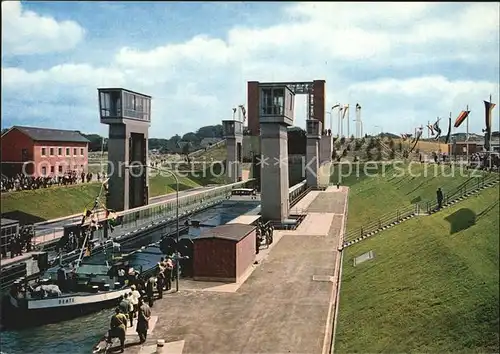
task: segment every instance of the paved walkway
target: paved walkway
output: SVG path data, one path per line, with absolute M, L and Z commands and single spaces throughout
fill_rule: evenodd
M 308 208 L 311 204 L 321 192 L 319 191 L 310 191 L 307 195 L 302 198 L 297 204 L 290 209 L 290 213 L 293 214 L 297 214 L 295 215 L 301 214 L 308 209 Z
M 177 346 L 171 349 L 171 353 L 205 353 L 326 353 L 330 345 L 334 296 L 336 288 L 332 282 L 338 272 L 337 251 L 339 236 L 343 227 L 346 189 L 333 192 L 321 192 L 312 202 L 308 210 L 319 210 L 331 216 L 316 220 L 317 229 L 310 225 L 303 231 L 278 231 L 273 247 L 240 287 L 235 291 L 210 291 L 210 284 L 204 283 L 197 289 L 186 289 L 187 282 L 181 282 L 181 292 L 167 295 L 163 300 L 156 301 L 152 311 L 159 316 L 154 332 L 143 347 L 131 346 L 126 349 L 126 353 L 150 353 L 158 338 Z M 329 225 L 327 236 L 315 236 L 324 231 L 325 225 Z

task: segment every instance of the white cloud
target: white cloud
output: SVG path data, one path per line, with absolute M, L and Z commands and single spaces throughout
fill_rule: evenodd
M 51 17 L 42 16 L 30 11 L 23 10 L 20 1 L 2 1 L 2 56 L 13 55 L 18 55 L 37 54 L 68 50 L 75 47 L 84 37 L 84 30 L 74 21 L 58 21 Z
M 231 108 L 246 101 L 246 82 L 250 80 L 269 81 L 309 81 L 315 79 L 326 79 L 327 108 L 337 102 L 362 103 L 367 129 L 379 122 L 396 131 L 409 129 L 413 121 L 426 120 L 458 110 L 465 104 L 477 105 L 477 112 L 481 111 L 482 99 L 498 91 L 497 76 L 485 81 L 470 79 L 464 80 L 451 74 L 446 77 L 427 73 L 426 69 L 444 63 L 469 65 L 479 63 L 485 67 L 498 72 L 499 32 L 498 8 L 497 4 L 387 3 L 307 3 L 289 4 L 276 25 L 264 28 L 235 26 L 219 38 L 200 34 L 184 42 L 176 43 L 167 42 L 159 47 L 142 50 L 133 47 L 115 48 L 112 62 L 106 67 L 96 67 L 91 64 L 66 64 L 29 71 L 19 68 L 2 68 L 2 88 L 8 93 L 26 92 L 44 102 L 53 102 L 62 97 L 75 99 L 82 110 L 74 109 L 78 123 L 92 122 L 93 131 L 98 129 L 97 118 L 88 116 L 89 107 L 94 110 L 97 104 L 96 87 L 121 86 L 153 95 L 152 136 L 168 136 L 207 124 L 215 124 L 231 116 Z M 355 76 L 359 70 L 371 78 L 358 77 L 354 83 L 340 68 L 348 68 Z M 299 104 L 296 108 L 297 121 L 304 122 L 305 106 Z M 421 66 L 420 75 L 411 72 L 415 66 Z M 483 124 L 479 120 L 473 129 L 480 130 Z M 392 71 L 400 73 L 392 78 Z M 402 76 L 402 70 L 409 72 Z

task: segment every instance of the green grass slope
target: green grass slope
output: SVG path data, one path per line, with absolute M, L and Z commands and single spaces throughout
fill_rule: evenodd
M 195 161 L 205 161 L 209 162 L 214 161 L 222 161 L 226 159 L 227 157 L 227 150 L 225 145 L 223 145 L 218 147 L 210 149 L 192 158 Z
M 337 353 L 373 352 L 400 353 L 404 352 L 439 353 L 488 353 L 499 352 L 499 188 L 495 187 L 433 215 L 417 217 L 365 241 L 345 249 L 337 333 L 335 347 Z M 354 258 L 371 250 L 375 253 L 375 258 L 353 267 Z
M 419 202 L 423 208 L 426 201 L 435 200 L 437 187 L 441 187 L 445 194 L 453 191 L 465 182 L 477 176 L 481 176 L 481 172 L 475 171 L 460 170 L 450 166 L 423 164 L 401 165 L 395 168 L 388 165 L 384 167 L 371 165 L 360 164 L 358 169 L 351 168 L 351 174 L 348 166 L 343 166 L 341 184 L 350 186 L 349 199 L 349 217 L 347 223 L 347 231 L 356 230 L 369 223 L 393 211 L 396 216 L 396 210 L 406 208 Z M 336 183 L 339 179 L 339 166 L 333 166 L 331 182 Z

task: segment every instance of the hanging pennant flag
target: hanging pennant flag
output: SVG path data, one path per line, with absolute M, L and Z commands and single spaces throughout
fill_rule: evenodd
M 242 114 L 243 118 L 243 122 L 247 121 L 246 120 L 246 110 L 244 106 L 245 105 L 241 105 L 238 107 L 240 107 Z
M 413 145 L 410 150 L 409 153 L 413 152 L 414 148 L 416 147 L 423 132 L 423 128 L 418 128 L 416 132 L 415 139 L 414 137 Z
M 434 136 L 434 129 L 433 125 L 429 124 L 425 127 L 427 127 L 429 131 L 431 136 Z
M 343 112 L 342 119 L 344 119 L 349 108 L 349 105 L 348 104 L 343 107 Z
M 445 141 L 446 144 L 448 144 L 451 136 L 451 114 L 450 112 L 449 123 L 447 135 Z
M 492 111 L 496 105 L 494 103 L 490 102 L 484 101 L 485 107 L 485 121 L 486 127 L 487 128 L 482 131 L 485 132 L 485 142 L 484 147 L 486 151 L 490 151 L 490 145 L 492 129 Z
M 455 128 L 458 128 L 465 120 L 468 116 L 470 112 L 471 111 L 467 110 L 465 111 L 461 111 L 457 118 L 456 119 L 454 125 Z
M 440 118 L 437 118 L 437 120 L 432 127 L 432 130 L 436 132 L 436 135 L 435 140 L 437 140 L 439 139 L 441 134 L 441 130 L 439 126 L 439 122 Z

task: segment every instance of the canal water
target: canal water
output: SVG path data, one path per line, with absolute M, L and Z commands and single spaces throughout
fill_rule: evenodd
M 32 354 L 87 354 L 92 352 L 92 348 L 107 330 L 109 325 L 109 320 L 113 312 L 113 308 L 62 322 L 21 330 L 11 331 L 7 330 L 0 333 L 0 354 L 15 354 L 19 353 Z M 212 226 L 222 225 L 243 214 L 250 213 L 258 206 L 259 202 L 236 202 L 226 201 L 221 204 L 191 216 L 191 220 L 198 220 L 204 225 L 211 225 L 198 228 L 190 228 L 188 234 L 191 238 L 196 238 L 203 230 Z M 142 266 L 146 269 L 156 264 L 163 255 L 158 248 L 148 247 L 142 252 L 134 254 L 131 264 Z M 160 239 L 162 232 L 158 231 L 154 233 L 153 237 L 149 236 L 145 237 L 143 246 Z M 103 256 L 98 255 L 94 261 Z

